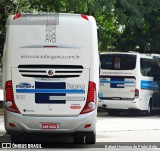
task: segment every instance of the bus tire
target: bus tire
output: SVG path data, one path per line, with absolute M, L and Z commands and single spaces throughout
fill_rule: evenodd
M 73 142 L 76 144 L 83 144 L 84 142 L 84 136 L 82 135 L 78 135 L 80 136 L 74 136 L 73 138 Z
M 108 115 L 113 116 L 119 116 L 120 115 L 120 111 L 115 109 L 109 109 L 108 111 L 107 109 Z
M 96 134 L 95 133 L 91 133 L 91 134 L 86 135 L 86 139 L 85 142 L 86 140 L 86 144 L 95 144 L 96 142 Z
M 149 116 L 153 115 L 152 102 L 152 100 L 150 100 L 148 106 L 148 108 L 146 112 L 146 115 Z

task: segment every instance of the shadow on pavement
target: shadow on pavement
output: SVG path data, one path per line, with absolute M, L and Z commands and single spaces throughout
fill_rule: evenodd
M 43 148 L 95 148 L 96 146 L 96 144 L 74 144 L 73 142 L 73 138 L 71 137 L 54 136 L 53 137 L 49 136 L 50 137 L 44 136 L 35 136 L 33 137 L 32 135 L 23 137 L 23 139 L 21 141 L 17 142 L 12 142 L 11 140 L 11 136 L 7 134 L 2 135 L 4 136 L 0 136 L 0 145 L 1 147 L 2 143 L 12 143 L 13 146 L 11 147 L 13 148 L 18 146 L 18 144 L 24 145 L 29 144 L 34 145 L 40 148 L 42 147 Z
M 147 117 L 145 118 L 149 117 L 160 116 L 160 111 L 154 111 L 154 114 L 152 115 L 146 115 L 145 112 L 136 110 L 123 111 L 120 113 L 121 114 L 116 116 L 114 115 L 115 116 L 108 115 L 107 109 L 103 108 L 98 108 L 98 111 L 97 116 L 100 117 L 106 117 L 107 115 L 107 119 L 109 117 L 134 117 L 132 118 L 136 117 L 134 118 L 141 117 Z

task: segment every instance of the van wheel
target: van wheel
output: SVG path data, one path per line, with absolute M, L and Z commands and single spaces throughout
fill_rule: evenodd
M 86 141 L 85 139 L 86 143 L 87 144 L 95 144 L 96 142 L 96 134 L 92 133 L 87 135 L 86 136 Z
M 73 138 L 73 142 L 76 144 L 83 144 L 84 142 L 84 136 L 74 136 Z
M 119 110 L 109 109 L 108 111 L 107 109 L 108 115 L 113 116 L 119 116 L 120 115 L 120 111 Z

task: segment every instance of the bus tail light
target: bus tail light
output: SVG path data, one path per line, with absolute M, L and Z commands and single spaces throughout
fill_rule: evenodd
M 139 90 L 137 89 L 135 89 L 135 97 L 138 98 L 139 96 Z
M 86 103 L 83 109 L 80 114 L 83 114 L 88 113 L 96 109 L 96 102 L 95 101 L 96 97 L 95 99 L 96 89 L 96 84 L 95 83 L 90 81 L 89 84 L 87 98 Z
M 88 20 L 88 19 L 87 15 L 83 14 L 81 14 L 81 17 L 84 19 Z
M 5 98 L 6 96 L 5 104 L 4 104 L 6 109 L 12 112 L 19 113 L 20 113 L 20 112 L 17 107 L 14 101 L 13 89 L 12 85 L 12 81 L 7 81 L 5 87 L 5 96 L 6 94 Z
M 16 14 L 13 19 L 14 20 L 21 17 L 21 14 Z

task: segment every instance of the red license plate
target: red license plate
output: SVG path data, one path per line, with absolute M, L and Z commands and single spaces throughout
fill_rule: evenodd
M 60 126 L 60 124 L 58 123 L 42 123 L 41 126 L 42 129 L 58 129 Z

